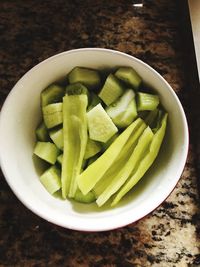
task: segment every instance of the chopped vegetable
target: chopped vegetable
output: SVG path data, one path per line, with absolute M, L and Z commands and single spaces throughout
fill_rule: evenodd
M 59 149 L 53 143 L 49 142 L 37 142 L 35 147 L 34 150 L 34 154 L 41 158 L 42 159 L 50 163 L 50 164 L 54 164 L 56 161 L 57 157 L 59 153 Z
M 138 74 L 133 68 L 129 67 L 121 67 L 116 71 L 115 75 L 116 77 L 126 83 L 127 83 L 127 85 L 132 87 L 137 90 L 139 90 L 138 89 L 142 82 L 142 80 L 140 76 Z
M 48 169 L 40 176 L 40 180 L 46 189 L 50 194 L 53 194 L 61 188 L 61 185 L 60 170 L 54 165 Z

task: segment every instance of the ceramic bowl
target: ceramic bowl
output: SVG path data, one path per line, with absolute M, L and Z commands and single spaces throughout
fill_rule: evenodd
M 167 82 L 151 67 L 135 57 L 117 51 L 97 48 L 85 48 L 63 52 L 47 59 L 34 67 L 21 78 L 10 92 L 1 110 L 0 123 L 0 155 L 1 167 L 7 182 L 14 193 L 22 203 L 34 213 L 48 221 L 57 225 L 70 229 L 85 231 L 102 231 L 114 229 L 130 224 L 142 218 L 151 212 L 164 201 L 175 187 L 183 171 L 187 156 L 188 148 L 188 130 L 186 118 L 181 104 L 173 90 Z M 50 195 L 41 184 L 39 180 L 39 168 L 33 159 L 33 150 L 35 143 L 35 129 L 39 122 L 41 117 L 40 110 L 40 92 L 50 84 L 66 75 L 74 66 L 83 66 L 93 68 L 107 68 L 119 66 L 131 66 L 138 72 L 146 83 L 153 88 L 159 94 L 162 104 L 169 114 L 168 124 L 166 136 L 158 157 L 155 163 L 143 178 L 127 196 L 114 208 L 104 207 L 98 209 L 95 203 L 87 205 L 67 200 L 65 201 Z

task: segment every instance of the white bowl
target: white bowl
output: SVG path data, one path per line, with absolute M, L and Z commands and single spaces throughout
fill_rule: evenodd
M 134 222 L 151 212 L 163 202 L 175 187 L 181 175 L 186 161 L 188 149 L 188 130 L 187 123 L 183 109 L 176 95 L 168 83 L 154 70 L 149 66 L 138 59 L 126 54 L 112 50 L 96 48 L 86 48 L 64 52 L 49 58 L 36 66 L 26 73 L 18 82 L 14 87 L 8 96 L 2 108 L 0 120 L 0 158 L 2 170 L 9 185 L 15 194 L 24 205 L 36 214 L 48 221 L 63 227 L 71 229 L 87 231 L 103 231 L 118 228 Z M 35 129 L 40 119 L 40 92 L 51 83 L 63 77 L 75 66 L 82 66 L 94 68 L 106 68 L 118 66 L 131 66 L 142 76 L 143 80 L 156 90 L 160 96 L 163 105 L 169 114 L 169 121 L 165 140 L 155 164 L 135 188 L 122 201 L 119 205 L 111 209 L 107 207 L 97 208 L 95 204 L 86 205 L 53 197 L 46 191 L 40 182 L 38 176 L 38 170 L 33 160 L 33 149 L 35 142 Z

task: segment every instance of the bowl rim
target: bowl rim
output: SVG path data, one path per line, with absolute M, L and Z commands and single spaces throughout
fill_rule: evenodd
M 84 226 L 86 224 L 80 224 L 80 228 L 69 223 L 63 223 L 58 220 L 40 212 L 40 209 L 31 206 L 24 198 L 20 191 L 15 188 L 12 183 L 12 180 L 7 173 L 6 167 L 4 166 L 3 157 L 3 152 L 0 151 L 0 165 L 4 176 L 6 181 L 11 189 L 15 195 L 23 204 L 26 207 L 38 216 L 42 218 L 47 221 L 59 226 L 69 229 L 78 231 L 95 232 L 107 231 L 116 229 L 121 228 L 127 225 L 134 223 L 150 214 L 162 204 L 168 197 L 172 192 L 180 179 L 183 172 L 186 162 L 189 149 L 189 131 L 186 116 L 182 105 L 178 97 L 175 92 L 166 80 L 154 69 L 149 65 L 138 58 L 134 56 L 116 50 L 104 48 L 83 48 L 73 49 L 56 54 L 42 61 L 33 67 L 24 74 L 17 82 L 11 90 L 7 96 L 2 106 L 0 114 L 0 134 L 2 130 L 2 118 L 6 112 L 7 105 L 9 104 L 9 100 L 12 96 L 12 95 L 18 87 L 24 80 L 29 75 L 41 66 L 55 59 L 64 55 L 79 52 L 94 51 L 111 53 L 123 56 L 130 59 L 134 60 L 148 68 L 152 72 L 162 80 L 162 81 L 171 92 L 179 106 L 181 113 L 185 131 L 185 140 L 184 159 L 178 173 L 174 183 L 170 190 L 165 193 L 162 199 L 158 199 L 158 203 L 154 206 L 146 213 L 146 211 L 141 214 L 138 218 L 134 219 L 130 216 L 125 216 L 131 212 L 126 210 L 119 214 L 127 218 L 120 224 L 120 220 L 115 220 L 115 222 L 112 221 L 112 225 L 108 224 L 98 224 L 96 228 L 95 225 L 92 229 Z M 1 143 L 1 137 L 0 140 Z

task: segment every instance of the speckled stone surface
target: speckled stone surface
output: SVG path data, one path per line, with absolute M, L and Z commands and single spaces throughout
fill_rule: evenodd
M 23 74 L 37 63 L 57 53 L 74 48 L 85 47 L 102 47 L 115 49 L 136 56 L 145 61 L 157 70 L 169 82 L 180 98 L 185 109 L 189 122 L 193 124 L 197 111 L 193 111 L 191 103 L 195 102 L 190 94 L 188 83 L 188 73 L 182 49 L 184 41 L 180 35 L 179 13 L 176 1 L 160 0 L 143 0 L 143 7 L 134 7 L 133 4 L 141 1 L 117 0 L 90 0 L 56 1 L 26 0 L 0 0 L 0 102 L 1 106 L 12 87 Z M 181 178 L 175 189 L 165 202 L 152 213 L 140 221 L 117 230 L 99 233 L 84 233 L 63 229 L 47 222 L 35 215 L 21 204 L 9 188 L 2 173 L 0 180 L 0 266 L 48 267 L 67 266 L 71 267 L 88 266 L 92 267 L 103 266 L 136 267 L 140 266 L 167 267 L 173 267 L 200 266 L 199 237 L 200 220 L 199 211 L 199 201 L 197 185 L 198 176 L 195 166 L 195 143 L 191 134 L 189 153 L 187 162 Z

